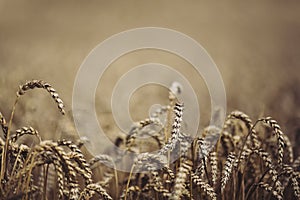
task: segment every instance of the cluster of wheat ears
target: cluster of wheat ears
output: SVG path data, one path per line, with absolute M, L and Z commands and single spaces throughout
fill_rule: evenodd
M 229 114 L 222 128 L 212 126 L 206 127 L 200 135 L 194 139 L 182 131 L 181 125 L 183 118 L 183 103 L 179 102 L 170 91 L 169 104 L 159 109 L 148 119 L 139 122 L 135 124 L 126 138 L 117 140 L 116 144 L 126 152 L 119 155 L 120 159 L 114 159 L 108 155 L 98 155 L 88 161 L 81 150 L 83 143 L 65 140 L 56 141 L 44 140 L 40 137 L 38 131 L 31 127 L 23 127 L 17 130 L 12 130 L 12 124 L 15 108 L 19 98 L 29 90 L 41 88 L 47 91 L 55 101 L 61 113 L 64 114 L 64 105 L 58 94 L 51 85 L 41 80 L 33 80 L 27 82 L 19 88 L 9 121 L 0 113 L 0 119 L 3 135 L 0 139 L 1 162 L 0 185 L 0 199 L 127 199 L 300 199 L 299 179 L 300 157 L 294 159 L 292 146 L 287 136 L 282 132 L 280 127 L 276 121 L 270 117 L 262 118 L 254 122 L 245 114 L 239 111 L 235 111 Z M 132 166 L 131 173 L 122 173 L 115 170 L 116 162 L 121 162 L 127 151 L 139 153 Z M 159 150 L 155 154 L 142 152 L 141 144 L 138 140 L 140 135 L 146 135 L 151 138 Z M 19 142 L 19 138 L 28 136 L 37 137 L 39 142 L 32 146 Z M 100 169 L 101 173 L 100 181 L 94 181 L 94 171 Z M 168 162 L 171 154 L 178 154 L 178 159 L 172 163 Z M 217 145 L 212 145 L 210 138 L 218 138 Z M 142 172 L 134 173 L 137 169 Z

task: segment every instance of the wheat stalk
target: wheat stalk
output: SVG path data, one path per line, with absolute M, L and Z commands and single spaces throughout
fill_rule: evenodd
M 20 97 L 20 96 L 24 95 L 26 91 L 31 90 L 37 88 L 42 88 L 46 90 L 50 94 L 57 104 L 57 105 L 59 109 L 62 114 L 66 114 L 63 108 L 64 106 L 63 102 L 54 88 L 49 84 L 41 80 L 31 80 L 33 81 L 28 81 L 24 84 L 20 86 L 18 91 L 17 92 L 17 97 L 15 101 L 12 109 L 10 118 L 9 123 L 7 127 L 7 133 L 3 135 L 6 136 L 6 140 L 4 148 L 2 152 L 1 166 L 0 177 L 0 181 L 3 181 L 6 177 L 5 178 L 6 169 L 7 150 L 9 145 L 10 135 L 12 124 L 13 119 L 16 107 L 17 104 Z

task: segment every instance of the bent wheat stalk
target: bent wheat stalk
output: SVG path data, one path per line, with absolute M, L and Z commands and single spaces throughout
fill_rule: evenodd
M 48 83 L 47 83 L 42 80 L 31 80 L 33 81 L 28 81 L 24 84 L 20 86 L 18 91 L 17 92 L 17 96 L 13 105 L 9 122 L 7 129 L 6 139 L 4 148 L 2 152 L 1 167 L 0 176 L 0 180 L 1 184 L 6 178 L 6 174 L 7 162 L 6 163 L 7 156 L 7 152 L 10 138 L 10 134 L 12 126 L 12 123 L 16 107 L 17 104 L 20 97 L 20 96 L 24 95 L 26 91 L 31 90 L 37 88 L 41 88 L 47 90 L 47 91 L 52 97 L 56 103 L 60 111 L 63 115 L 65 114 L 63 101 L 60 98 L 58 94 L 54 88 Z M 1 187 L 2 189 L 2 184 Z

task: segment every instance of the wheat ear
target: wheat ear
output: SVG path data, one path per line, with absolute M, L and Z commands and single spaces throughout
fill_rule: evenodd
M 209 153 L 209 161 L 211 168 L 212 181 L 212 185 L 215 187 L 217 185 L 218 173 L 218 161 L 217 152 L 213 151 Z
M 268 168 L 269 168 L 269 173 L 271 174 L 271 178 L 274 183 L 274 185 L 276 193 L 282 197 L 283 195 L 283 190 L 281 182 L 278 179 L 278 173 L 275 169 L 274 165 L 273 164 L 270 156 L 269 153 L 268 153 L 262 149 L 256 149 L 251 152 L 255 154 L 256 154 L 264 161 L 264 165 Z
M 193 183 L 200 187 L 207 195 L 208 196 L 213 200 L 217 200 L 217 195 L 213 188 L 207 183 L 202 180 L 198 175 L 194 174 L 192 174 L 192 177 Z
M 256 147 L 260 145 L 260 143 L 257 138 L 256 132 L 253 128 L 254 125 L 253 125 L 252 121 L 248 115 L 240 111 L 233 111 L 227 116 L 227 120 L 236 119 L 240 120 L 240 121 L 244 122 L 248 130 L 248 131 L 252 131 L 251 136 L 254 147 Z
M 40 142 L 41 142 L 41 138 L 37 130 L 36 130 L 30 126 L 28 127 L 23 127 L 20 129 L 16 130 L 16 134 L 13 136 L 12 136 L 10 140 L 12 141 L 10 142 L 16 142 L 21 136 L 26 135 L 32 135 L 37 137 L 39 141 Z
M 180 137 L 180 132 L 182 119 L 183 111 L 183 103 L 181 103 L 177 102 L 175 105 L 173 110 L 175 115 L 174 122 L 172 126 L 171 137 L 165 145 L 160 149 L 159 154 L 162 155 L 163 155 L 169 151 L 172 151 L 175 147 L 176 143 L 179 141 Z
M 191 173 L 192 166 L 192 162 L 190 160 L 184 159 L 183 160 L 181 159 L 180 165 L 178 171 L 178 172 L 176 175 L 175 183 L 174 187 L 174 191 L 172 195 L 172 199 L 176 200 L 181 199 L 182 193 L 182 192 L 185 188 L 185 183 L 189 174 Z
M 103 199 L 108 200 L 112 200 L 111 196 L 107 193 L 105 189 L 100 186 L 100 185 L 96 183 L 92 183 L 88 185 L 87 185 L 83 191 L 81 193 L 79 197 L 79 199 L 85 200 L 86 199 L 90 199 L 94 193 L 96 193 L 100 195 Z
M 36 88 L 40 88 L 44 89 L 49 93 L 56 103 L 58 107 L 58 108 L 62 114 L 65 114 L 63 101 L 61 99 L 56 91 L 49 83 L 45 82 L 42 80 L 31 80 L 33 81 L 28 81 L 24 84 L 20 86 L 18 91 L 17 94 L 18 97 L 23 95 L 29 90 L 35 89 Z
M 283 132 L 282 132 L 280 127 L 276 120 L 272 119 L 271 117 L 267 117 L 267 118 L 262 119 L 262 121 L 269 125 L 274 131 L 275 134 L 277 138 L 278 146 L 278 164 L 282 164 L 283 158 L 284 149 L 285 143 L 284 136 Z
M 221 189 L 222 193 L 223 193 L 228 181 L 229 181 L 231 175 L 233 170 L 234 162 L 236 157 L 234 152 L 231 152 L 228 156 L 226 161 L 224 167 L 222 174 L 221 181 Z

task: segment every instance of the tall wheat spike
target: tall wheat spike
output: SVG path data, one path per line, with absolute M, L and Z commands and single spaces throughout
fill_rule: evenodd
M 179 170 L 178 168 L 178 174 L 177 172 L 175 182 L 174 189 L 171 200 L 172 199 L 177 200 L 177 199 L 181 199 L 182 193 L 185 188 L 185 183 L 187 180 L 188 175 L 191 173 L 192 166 L 192 162 L 190 160 L 184 159 L 180 162 Z
M 213 151 L 209 153 L 209 161 L 211 168 L 212 184 L 215 187 L 217 185 L 218 175 L 218 161 L 217 152 Z
M 234 152 L 231 152 L 228 156 L 226 161 L 224 165 L 224 168 L 222 173 L 221 182 L 221 191 L 223 192 L 225 188 L 227 183 L 229 180 L 232 173 L 233 169 L 234 162 L 236 157 Z
M 162 155 L 166 154 L 168 151 L 172 151 L 174 149 L 176 144 L 182 137 L 179 136 L 180 132 L 182 119 L 183 111 L 183 103 L 181 103 L 177 102 L 174 107 L 174 111 L 173 109 L 175 115 L 174 122 L 172 126 L 171 137 L 168 141 L 167 144 L 164 145 L 163 148 L 160 149 L 159 154 Z
M 284 139 L 283 132 L 282 132 L 280 127 L 276 120 L 272 119 L 271 117 L 267 117 L 267 118 L 262 119 L 262 121 L 269 125 L 274 131 L 275 134 L 277 138 L 278 144 L 278 163 L 281 164 L 282 164 L 283 158 L 283 154 L 285 143 Z
M 213 200 L 217 200 L 217 195 L 212 187 L 207 183 L 201 179 L 198 175 L 194 174 L 192 174 L 192 177 L 193 183 L 200 187 L 205 193 L 208 196 Z

